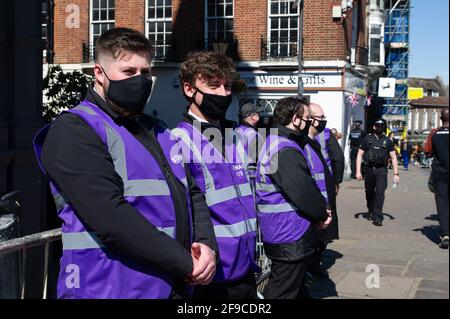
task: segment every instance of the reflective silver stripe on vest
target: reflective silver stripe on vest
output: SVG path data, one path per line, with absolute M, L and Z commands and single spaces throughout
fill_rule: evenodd
M 228 238 L 233 237 L 239 237 L 246 234 L 250 232 L 256 232 L 257 228 L 257 222 L 255 217 L 251 219 L 245 220 L 235 224 L 227 225 L 218 225 L 214 226 L 214 230 L 216 237 Z
M 89 249 L 96 249 L 105 247 L 100 241 L 94 233 L 86 232 L 78 232 L 74 233 L 62 233 L 63 250 L 68 250 Z
M 306 145 L 305 148 L 306 154 L 307 152 L 308 161 L 310 165 L 312 170 L 314 171 L 314 164 L 312 159 L 311 150 L 309 145 Z
M 63 250 L 74 250 L 91 249 L 95 249 L 104 248 L 105 246 L 98 238 L 96 234 L 91 232 L 75 232 L 73 233 L 62 233 Z M 175 227 L 167 227 L 165 228 L 161 227 L 157 227 L 158 230 L 165 233 L 172 238 L 176 237 L 175 236 Z
M 256 186 L 256 188 L 258 191 L 270 193 L 279 192 L 280 190 L 275 184 L 257 183 Z
M 60 194 L 52 194 L 54 199 L 55 205 L 58 212 L 62 211 L 62 210 L 67 203 L 63 196 Z
M 332 172 L 331 162 L 330 164 L 329 161 L 329 155 L 326 149 L 325 133 L 323 131 L 319 136 L 319 142 L 321 146 L 321 152 L 327 164 L 329 171 Z
M 74 110 L 79 110 L 87 113 L 91 115 L 98 115 L 95 111 L 88 107 L 83 105 L 79 105 L 75 107 Z
M 125 145 L 122 139 L 109 125 L 105 123 L 105 129 L 106 133 L 108 150 L 113 160 L 114 166 L 116 171 L 122 179 L 124 184 L 124 196 L 170 196 L 170 190 L 165 180 L 155 179 L 128 180 L 126 161 Z
M 319 133 L 319 143 L 321 147 L 321 152 L 325 160 L 328 160 L 329 158 L 328 154 L 326 150 L 326 147 L 325 134 L 323 131 L 320 135 Z
M 195 157 L 197 162 L 201 165 L 205 181 L 205 188 L 206 192 L 205 196 L 208 206 L 211 206 L 239 197 L 239 195 L 244 196 L 248 196 L 252 194 L 250 184 L 248 183 L 237 185 L 238 189 L 233 185 L 220 189 L 216 189 L 214 180 L 211 173 L 208 168 L 201 155 L 200 151 L 190 138 L 185 130 L 179 128 L 172 131 L 174 135 L 180 138 L 190 149 Z
M 167 227 L 165 228 L 161 227 L 157 227 L 158 230 L 165 233 L 166 234 L 172 238 L 175 238 L 175 228 L 173 227 Z
M 314 175 L 314 179 L 317 181 L 325 180 L 325 174 L 323 173 L 317 173 Z
M 262 205 L 258 205 L 259 211 L 261 213 L 279 213 L 288 212 L 297 211 L 297 209 L 289 203 L 284 203 L 282 204 L 272 204 Z

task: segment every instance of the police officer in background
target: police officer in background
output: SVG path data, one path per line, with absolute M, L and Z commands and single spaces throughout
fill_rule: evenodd
M 441 232 L 440 237 L 441 241 L 439 247 L 443 249 L 448 249 L 449 243 L 449 230 L 448 221 L 449 217 L 448 194 L 449 168 L 449 110 L 448 108 L 441 111 L 442 126 L 436 130 L 436 131 L 432 136 L 432 157 L 433 155 L 432 170 L 430 180 L 434 187 L 435 198 Z
M 354 128 L 351 130 L 349 139 L 350 145 L 350 149 L 351 171 L 351 178 L 354 179 L 356 178 L 355 173 L 356 175 L 356 160 L 359 148 L 360 143 L 361 145 L 362 138 L 366 135 L 362 128 L 361 129 L 362 121 L 357 119 L 354 123 Z
M 391 140 L 384 135 L 386 128 L 386 122 L 382 119 L 378 119 L 373 126 L 374 133 L 369 134 L 363 138 L 358 153 L 356 163 L 356 179 L 362 180 L 364 174 L 365 184 L 367 205 L 369 212 L 369 219 L 373 219 L 373 224 L 377 226 L 382 226 L 383 215 L 382 211 L 384 202 L 384 195 L 387 184 L 387 165 L 389 157 L 391 158 L 394 174 L 394 182 L 399 183 L 398 165 L 395 150 Z

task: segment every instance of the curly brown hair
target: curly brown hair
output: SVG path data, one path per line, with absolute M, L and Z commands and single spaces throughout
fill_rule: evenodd
M 221 79 L 233 79 L 236 72 L 234 62 L 227 56 L 215 52 L 207 51 L 199 51 L 195 52 L 191 52 L 187 57 L 185 61 L 181 64 L 179 77 L 181 83 L 189 83 L 193 86 L 197 78 L 201 75 L 202 78 L 206 80 Z

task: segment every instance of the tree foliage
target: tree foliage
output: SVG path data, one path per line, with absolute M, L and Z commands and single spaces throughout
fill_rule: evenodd
M 43 116 L 46 121 L 50 121 L 53 119 L 63 111 L 69 109 L 78 105 L 81 100 L 85 95 L 92 80 L 90 76 L 79 71 L 67 72 L 63 72 L 61 66 L 57 65 L 50 65 L 46 76 L 43 81 L 43 91 L 45 96 L 43 106 Z

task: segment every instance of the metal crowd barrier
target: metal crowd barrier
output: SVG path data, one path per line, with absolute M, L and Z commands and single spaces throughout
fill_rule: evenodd
M 43 285 L 42 298 L 47 299 L 48 266 L 49 264 L 49 252 L 50 244 L 55 241 L 61 240 L 61 228 L 59 228 L 4 241 L 0 241 L 0 256 L 19 252 L 20 254 L 19 270 L 20 276 L 20 291 L 21 299 L 24 299 L 25 294 L 26 270 L 26 265 L 27 249 L 38 246 L 45 245 L 43 279 Z M 257 231 L 256 254 L 256 262 L 261 269 L 260 273 L 256 275 L 256 279 L 258 294 L 259 298 L 263 298 L 262 293 L 267 283 L 270 272 L 270 261 L 265 254 L 262 241 L 260 229 L 258 225 Z M 254 199 L 256 199 L 255 188 L 255 167 L 249 167 L 248 173 Z M 255 209 L 257 209 L 256 204 L 255 200 Z
M 21 252 L 20 286 L 21 298 L 23 300 L 25 295 L 26 269 L 26 264 L 27 250 L 32 247 L 43 245 L 45 245 L 43 278 L 43 284 L 42 299 L 47 299 L 48 263 L 49 265 L 49 246 L 51 242 L 61 240 L 61 228 L 59 228 L 30 235 L 1 242 L 0 243 L 0 256 L 6 254 L 18 252 Z
M 43 279 L 43 285 L 42 298 L 47 299 L 48 266 L 49 262 L 49 252 L 50 244 L 55 241 L 61 240 L 61 228 L 50 230 L 2 242 L 0 242 L 0 256 L 21 251 L 21 258 L 20 281 L 21 299 L 24 299 L 25 294 L 26 270 L 26 263 L 27 249 L 38 246 L 45 245 Z M 261 273 L 257 275 L 256 281 L 259 295 L 260 297 L 263 290 L 267 283 L 268 277 L 270 273 L 270 263 L 268 259 L 265 255 L 261 240 L 261 236 L 258 228 L 258 235 L 256 255 L 257 257 L 257 263 L 261 268 Z

